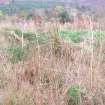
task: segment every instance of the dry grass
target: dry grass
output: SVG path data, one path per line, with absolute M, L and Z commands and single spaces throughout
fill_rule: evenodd
M 45 23 L 45 27 L 41 27 L 36 26 L 35 27 L 33 23 L 30 23 L 30 27 L 26 25 L 24 29 L 29 30 L 37 32 L 35 30 L 49 32 L 50 30 L 50 34 L 51 34 L 47 43 L 43 45 L 39 45 L 38 41 L 37 44 L 29 45 L 28 50 L 27 52 L 24 60 L 20 62 L 14 64 L 9 61 L 10 55 L 1 52 L 0 69 L 0 87 L 2 91 L 6 91 L 7 94 L 3 97 L 2 102 L 0 105 L 104 105 L 105 103 L 105 95 L 104 90 L 105 86 L 104 79 L 105 81 L 104 74 L 104 59 L 100 59 L 104 51 L 104 45 L 103 45 L 96 49 L 90 48 L 91 49 L 86 49 L 86 43 L 84 42 L 76 44 L 68 43 L 62 40 L 59 36 L 59 32 L 54 31 L 57 27 L 61 28 L 61 26 L 54 24 Z M 75 97 L 72 101 L 73 96 L 69 97 L 68 94 L 68 90 L 73 86 L 78 86 L 86 93 L 83 96 L 76 94 L 76 99 Z M 92 29 L 90 25 L 90 30 L 92 35 Z M 74 92 L 75 88 L 74 90 L 71 90 L 71 92 Z M 6 42 L 1 42 L 3 43 L 7 43 L 8 41 Z M 7 40 L 6 38 L 5 41 Z

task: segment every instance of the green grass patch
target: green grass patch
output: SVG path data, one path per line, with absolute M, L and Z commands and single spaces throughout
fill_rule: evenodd
M 40 32 L 35 32 L 27 31 L 23 31 L 19 29 L 15 28 L 6 28 L 5 30 L 8 34 L 8 35 L 12 33 L 10 32 L 14 32 L 18 37 L 22 38 L 22 34 L 25 41 L 26 40 L 30 42 L 38 43 L 39 44 L 43 44 L 47 42 L 48 38 L 48 33 Z
M 79 43 L 80 42 L 82 38 L 87 38 L 87 36 L 90 40 L 92 38 L 92 34 L 93 34 L 94 42 L 95 47 L 97 45 L 99 45 L 99 42 L 105 39 L 105 32 L 103 31 L 93 31 L 93 33 L 89 32 L 91 31 L 87 31 L 83 30 L 85 31 L 62 31 L 60 32 L 61 36 L 65 41 L 75 43 Z
M 96 47 L 100 45 L 100 41 L 101 42 L 105 40 L 105 32 L 103 31 L 95 31 L 97 32 L 93 32 L 95 42 L 94 45 Z
M 75 85 L 71 86 L 68 90 L 67 94 L 69 99 L 68 101 L 68 105 L 78 105 L 80 99 L 86 95 L 86 92 L 78 85 Z
M 61 31 L 60 33 L 62 37 L 63 38 L 65 38 L 63 39 L 69 42 L 78 43 L 80 42 L 82 37 L 88 33 L 85 31 Z
M 92 34 L 91 32 L 92 31 L 82 30 L 73 31 L 65 30 L 60 30 L 59 33 L 58 32 L 56 33 L 57 35 L 58 33 L 58 37 L 60 33 L 60 35 L 66 42 L 75 43 L 79 43 L 85 39 L 86 38 L 91 42 L 92 35 L 93 34 L 94 40 L 94 46 L 98 46 L 100 41 L 104 40 L 105 38 L 105 32 L 103 31 L 93 31 L 93 32 Z M 22 30 L 15 28 L 9 28 L 5 29 L 9 36 L 11 33 L 12 32 L 14 32 L 17 36 L 21 38 L 23 34 L 24 40 L 25 40 L 29 42 L 29 43 L 40 44 L 44 44 L 48 42 L 48 39 L 50 35 L 50 33 L 40 32 L 42 31 L 37 32 L 33 32 L 29 31 L 22 32 Z
M 12 47 L 9 49 L 8 50 L 11 56 L 10 61 L 13 63 L 17 63 L 23 60 L 25 56 L 25 52 L 24 49 L 23 49 L 20 47 Z

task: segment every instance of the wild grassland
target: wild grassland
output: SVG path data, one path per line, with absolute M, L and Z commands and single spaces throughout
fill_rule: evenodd
M 69 30 L 71 29 L 62 30 L 59 25 L 53 24 L 48 24 L 44 27 L 38 26 L 31 26 L 22 30 L 22 28 L 17 28 L 16 26 L 12 26 L 12 28 L 6 26 L 2 28 L 0 33 L 3 38 L 3 40 L 0 39 L 1 43 L 0 54 L 0 90 L 6 92 L 6 93 L 0 101 L 0 105 L 105 105 L 105 81 L 104 72 L 105 59 L 104 61 L 105 51 L 104 42 L 105 32 L 101 31 L 91 30 L 91 28 L 87 30 Z

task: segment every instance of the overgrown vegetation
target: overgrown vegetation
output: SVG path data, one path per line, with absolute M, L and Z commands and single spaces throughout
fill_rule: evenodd
M 8 16 L 1 20 L 0 29 L 0 35 L 1 33 L 0 40 L 0 105 L 105 105 L 105 78 L 104 74 L 105 62 L 105 34 L 104 30 L 92 26 L 93 24 L 98 25 L 96 23 L 97 21 L 91 19 L 91 17 L 87 16 L 88 14 L 83 13 L 77 14 L 81 11 L 73 11 L 78 12 L 72 15 L 76 18 L 72 17 L 69 12 L 69 9 L 65 8 L 62 6 L 58 6 L 57 7 L 55 3 L 53 9 L 52 8 L 53 13 L 50 13 L 50 11 L 47 11 L 49 16 L 46 22 L 43 17 L 39 16 L 37 17 L 32 11 L 28 13 L 30 11 L 25 11 L 19 14 L 17 12 L 16 16 Z M 4 14 L 0 13 L 0 18 L 4 17 Z M 36 4 L 31 4 L 32 6 L 36 6 Z M 25 9 L 25 3 L 23 7 Z M 23 26 L 25 26 L 23 30 Z

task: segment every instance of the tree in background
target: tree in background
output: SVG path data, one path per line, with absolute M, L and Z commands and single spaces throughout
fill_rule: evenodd
M 64 23 L 70 21 L 70 15 L 66 9 L 64 7 L 60 6 L 56 6 L 54 10 L 55 10 L 55 17 L 59 19 L 58 20 L 62 23 Z
M 70 18 L 68 13 L 65 9 L 64 11 L 62 11 L 59 15 L 60 22 L 64 23 L 70 21 Z

